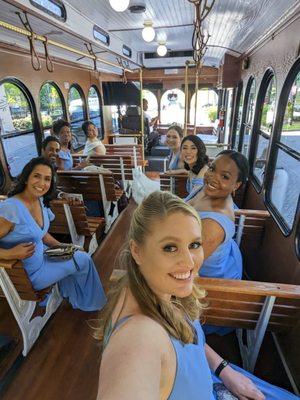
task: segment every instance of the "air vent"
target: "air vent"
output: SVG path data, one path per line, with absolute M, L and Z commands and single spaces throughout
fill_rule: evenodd
M 136 14 L 140 14 L 145 12 L 146 11 L 146 7 L 143 5 L 133 5 L 129 7 L 130 12 Z
M 165 57 L 171 58 L 184 57 L 192 57 L 193 55 L 193 51 L 192 51 L 186 50 L 188 51 L 168 51 L 168 52 Z M 157 56 L 159 55 L 155 52 L 144 53 L 144 59 L 151 59 L 160 58 L 160 59 L 163 57 Z

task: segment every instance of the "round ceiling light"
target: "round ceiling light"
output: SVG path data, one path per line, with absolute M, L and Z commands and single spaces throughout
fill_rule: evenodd
M 155 31 L 152 25 L 153 25 L 152 21 L 145 21 L 144 23 L 144 27 L 142 31 L 142 35 L 143 39 L 147 42 L 150 42 L 154 40 L 155 36 Z
M 158 47 L 157 48 L 157 54 L 162 57 L 166 55 L 167 53 L 167 48 L 165 44 L 166 43 L 159 43 Z
M 111 6 L 115 11 L 120 12 L 121 12 L 125 11 L 128 7 L 130 2 L 130 0 L 109 0 L 109 2 Z

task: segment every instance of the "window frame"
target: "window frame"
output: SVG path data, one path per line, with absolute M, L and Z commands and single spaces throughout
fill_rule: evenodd
M 278 154 L 278 151 L 281 150 L 290 156 L 300 161 L 300 153 L 283 143 L 280 142 L 282 131 L 284 116 L 290 91 L 293 84 L 297 76 L 300 72 L 300 58 L 298 58 L 289 71 L 286 77 L 278 99 L 272 134 L 270 138 L 268 166 L 266 173 L 264 184 L 265 188 L 265 203 L 267 208 L 279 227 L 284 236 L 287 237 L 291 235 L 297 223 L 299 231 L 300 223 L 299 219 L 300 211 L 300 198 L 298 198 L 296 210 L 291 228 L 288 227 L 284 219 L 271 201 L 271 191 L 273 179 L 275 172 Z M 296 236 L 296 245 L 300 239 Z
M 91 85 L 88 91 L 87 100 L 87 108 L 88 120 L 92 121 L 93 123 L 93 119 L 97 118 L 98 116 L 92 118 L 90 117 L 89 102 L 89 93 L 91 88 L 94 88 L 97 94 L 99 102 L 99 115 L 101 126 L 100 134 L 101 138 L 99 139 L 103 140 L 105 136 L 104 128 L 103 111 L 103 107 L 102 109 L 103 104 L 101 95 L 100 91 L 96 85 L 94 84 L 92 85 Z
M 41 86 L 39 90 L 39 107 L 40 121 L 42 133 L 43 138 L 44 136 L 44 131 L 47 129 L 51 129 L 52 126 L 45 126 L 44 128 L 42 121 L 41 110 L 40 93 L 42 88 L 45 84 L 49 84 L 55 87 L 56 90 L 60 98 L 63 110 L 63 119 L 66 120 L 67 120 L 67 116 L 66 103 L 63 95 L 62 92 L 57 84 L 53 81 L 45 81 Z
M 277 81 L 275 73 L 272 68 L 268 68 L 265 72 L 261 81 L 257 96 L 252 129 L 252 140 L 249 156 L 249 166 L 251 181 L 257 193 L 261 193 L 265 186 L 265 180 L 267 172 L 269 168 L 269 156 L 271 148 L 271 140 L 273 135 L 276 118 L 277 110 L 277 99 L 276 101 L 275 110 L 275 114 L 273 122 L 273 127 L 269 135 L 260 129 L 263 107 L 264 102 L 266 95 L 267 90 L 272 79 L 274 78 L 275 83 L 275 87 L 276 85 Z M 261 136 L 269 141 L 268 150 L 268 157 L 267 164 L 265 168 L 265 175 L 261 184 L 253 172 L 254 166 L 254 162 L 256 158 L 258 144 L 260 135 Z
M 249 158 L 250 153 L 253 131 L 254 120 L 255 112 L 255 105 L 252 120 L 253 121 L 249 123 L 248 124 L 247 119 L 249 108 L 250 93 L 253 83 L 256 85 L 256 83 L 255 79 L 253 75 L 251 75 L 248 80 L 246 87 L 244 98 L 242 116 L 240 131 L 239 137 L 238 150 L 240 152 L 242 152 L 243 142 L 244 144 L 245 131 L 248 127 L 249 128 L 251 133 L 250 135 L 250 139 L 248 155 L 248 160 Z M 254 91 L 256 92 L 256 86 Z M 255 99 L 254 104 L 257 100 Z M 256 93 L 255 96 L 256 98 Z
M 236 137 L 236 133 L 238 117 L 239 107 L 240 101 L 243 91 L 243 81 L 240 81 L 237 87 L 236 92 L 236 96 L 234 106 L 233 116 L 232 129 L 232 133 L 230 139 L 230 145 L 233 150 L 235 146 Z
M 125 45 L 122 46 L 122 51 L 123 55 L 129 58 L 132 58 L 132 49 Z M 126 52 L 129 54 L 124 53 Z
M 12 177 L 10 170 L 5 149 L 3 142 L 3 138 L 6 138 L 22 136 L 28 134 L 33 133 L 35 141 L 37 153 L 38 155 L 41 154 L 42 144 L 41 128 L 40 128 L 37 111 L 34 99 L 29 90 L 21 81 L 16 78 L 12 77 L 8 77 L 0 80 L 0 85 L 7 83 L 10 83 L 18 87 L 23 94 L 26 99 L 28 103 L 31 115 L 32 121 L 32 129 L 23 131 L 22 132 L 3 134 L 0 135 L 0 139 L 4 158 L 9 177 L 13 180 L 17 177 Z M 5 177 L 4 182 L 5 184 Z
M 83 91 L 79 84 L 75 83 L 74 83 L 72 84 L 71 84 L 69 89 L 68 91 L 68 95 L 67 100 L 68 110 L 69 122 L 71 126 L 71 133 L 72 131 L 72 126 L 73 124 L 81 121 L 83 122 L 87 120 L 88 118 L 87 109 L 88 111 L 86 99 Z M 79 93 L 81 97 L 83 104 L 83 119 L 79 119 L 72 121 L 71 120 L 69 109 L 69 95 L 72 88 L 75 88 Z M 84 146 L 83 144 L 76 148 L 76 150 L 77 150 Z
M 96 25 L 94 25 L 93 28 L 93 35 L 94 39 L 105 45 L 109 47 L 110 45 L 110 37 L 109 33 L 108 33 L 104 30 L 98 26 Z M 95 36 L 95 31 L 102 35 L 106 38 L 106 41 L 101 40 L 100 38 Z
M 62 12 L 62 16 L 60 17 L 56 14 L 54 13 L 50 10 L 37 3 L 33 0 L 29 0 L 32 6 L 33 6 L 44 12 L 49 15 L 56 19 L 60 20 L 58 21 L 66 22 L 67 18 L 67 14 L 65 6 L 61 0 L 47 0 L 51 3 L 52 3 L 60 8 Z

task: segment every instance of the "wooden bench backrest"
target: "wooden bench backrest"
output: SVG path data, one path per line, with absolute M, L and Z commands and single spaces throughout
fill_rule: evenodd
M 171 192 L 175 194 L 181 198 L 185 198 L 188 194 L 186 190 L 187 175 L 181 175 L 171 176 L 167 174 L 160 174 L 160 178 L 161 190 L 171 191 Z
M 101 156 L 89 157 L 89 162 L 94 165 L 97 166 L 109 169 L 113 173 L 115 180 L 122 180 L 121 166 L 123 162 L 125 180 L 132 180 L 132 168 L 134 167 L 134 163 L 133 156 L 129 155 L 115 155 L 105 155 Z M 87 158 L 87 156 L 83 156 L 79 154 L 73 154 L 73 161 L 75 166 Z
M 293 327 L 300 318 L 300 286 L 296 285 L 249 281 L 245 281 L 221 279 L 196 277 L 196 281 L 199 286 L 206 290 L 207 295 L 206 299 L 208 306 L 203 313 L 205 323 L 213 325 L 250 329 L 254 329 L 257 322 L 265 300 L 267 296 L 275 296 L 276 300 L 272 311 L 270 320 L 268 325 L 268 329 L 275 332 Z
M 106 154 L 109 155 L 129 155 L 133 157 L 134 157 L 134 148 L 136 149 L 137 165 L 142 166 L 143 166 L 143 149 L 142 145 L 124 144 L 122 145 L 114 144 L 112 145 L 105 145 L 106 149 Z
M 100 186 L 99 175 L 103 175 L 104 184 L 106 193 L 106 197 L 108 201 L 117 201 L 117 198 L 115 188 L 115 181 L 112 173 L 102 174 L 97 173 L 99 172 L 88 172 L 82 171 L 73 170 L 69 171 L 57 171 L 57 188 L 62 191 L 68 193 L 77 193 L 83 195 L 84 200 L 96 200 L 100 201 L 103 196 Z

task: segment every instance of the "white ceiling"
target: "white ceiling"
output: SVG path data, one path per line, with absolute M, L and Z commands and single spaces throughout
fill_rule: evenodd
M 18 8 L 32 9 L 37 14 L 43 15 L 43 21 L 36 16 L 30 15 L 29 19 L 35 32 L 42 35 L 51 32 L 49 38 L 86 52 L 83 38 L 92 41 L 87 35 L 92 35 L 92 27 L 94 23 L 110 33 L 111 39 L 110 49 L 114 54 L 106 52 L 98 55 L 108 60 L 116 63 L 116 53 L 121 54 L 122 44 L 126 44 L 133 49 L 134 53 L 133 61 L 139 62 L 139 52 L 156 52 L 157 39 L 165 39 L 169 50 L 190 50 L 193 28 L 194 6 L 187 0 L 130 0 L 130 5 L 143 3 L 146 7 L 146 12 L 142 14 L 133 14 L 128 10 L 122 13 L 117 13 L 111 8 L 108 0 L 63 0 L 69 17 L 65 23 L 59 22 L 33 7 L 28 0 L 0 0 L 0 19 L 13 25 L 22 26 L 15 12 Z M 247 52 L 262 36 L 271 31 L 281 21 L 300 10 L 300 0 L 216 0 L 213 9 L 204 23 L 204 27 L 211 36 L 208 44 L 222 47 L 209 47 L 204 60 L 205 65 L 218 65 L 227 48 L 234 50 L 234 55 Z M 29 48 L 27 39 L 15 33 L 0 28 L 0 41 L 17 44 Z M 156 39 L 151 43 L 144 42 L 141 35 L 142 24 L 146 19 L 151 19 L 156 30 Z M 69 52 L 50 48 L 50 53 L 76 62 L 79 57 Z M 162 67 L 170 65 L 170 58 L 160 58 L 157 62 Z M 93 41 L 94 51 L 99 52 L 104 51 L 102 46 Z M 92 66 L 92 61 L 82 58 L 81 63 Z M 98 67 L 116 72 L 118 69 L 111 69 L 99 63 Z M 177 25 L 189 25 L 187 26 L 173 27 Z M 65 26 L 69 32 L 63 31 Z

